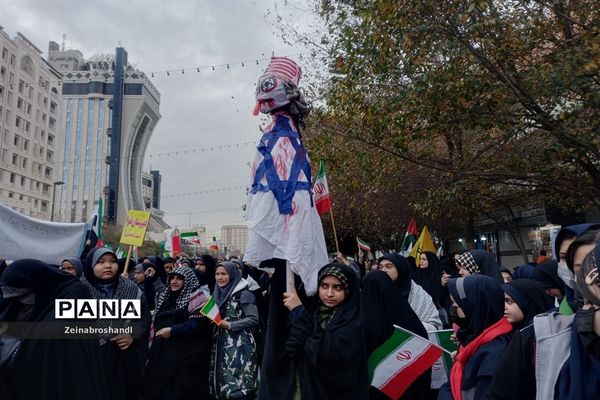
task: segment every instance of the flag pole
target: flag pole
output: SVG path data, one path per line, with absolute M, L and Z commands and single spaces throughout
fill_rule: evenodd
M 338 253 L 340 252 L 339 247 L 336 229 L 334 219 L 332 208 L 330 210 L 330 214 L 332 225 L 334 236 L 335 243 L 336 247 L 336 253 Z
M 125 264 L 123 274 L 122 272 L 122 276 L 127 277 L 128 275 L 128 269 L 131 256 L 133 250 L 133 246 L 130 245 L 128 251 Z
M 413 336 L 421 338 L 421 339 L 426 341 L 443 351 L 449 355 L 452 356 L 452 352 L 449 351 L 442 346 L 437 343 L 432 342 L 429 338 L 425 338 L 399 326 L 394 324 L 394 328 L 405 332 Z

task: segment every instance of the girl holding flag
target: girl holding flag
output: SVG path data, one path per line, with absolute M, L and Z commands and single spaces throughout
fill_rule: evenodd
M 258 324 L 259 318 L 254 295 L 248 289 L 248 283 L 243 279 L 239 270 L 233 262 L 226 261 L 218 264 L 215 273 L 216 286 L 213 295 L 216 305 L 219 309 L 221 320 L 213 336 L 213 344 L 211 356 L 211 368 L 209 376 L 211 395 L 216 399 L 253 399 L 256 388 L 257 370 L 256 343 L 252 331 Z

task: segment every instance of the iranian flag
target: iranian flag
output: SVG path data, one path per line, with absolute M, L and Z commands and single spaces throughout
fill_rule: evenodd
M 395 330 L 392 336 L 371 354 L 368 360 L 369 380 L 374 387 L 393 399 L 398 399 L 413 382 L 436 362 L 445 351 L 442 347 L 405 329 L 395 326 Z
M 327 180 L 324 161 L 320 160 L 318 175 L 316 179 L 313 187 L 315 206 L 320 216 L 327 212 L 331 211 L 331 200 Z
M 405 237 L 401 245 L 401 250 L 402 254 L 406 257 L 411 251 L 413 246 L 417 240 L 419 233 L 417 229 L 415 218 L 411 218 L 406 232 Z M 418 264 L 418 259 L 417 262 Z
M 371 249 L 369 245 L 363 240 L 357 237 L 357 239 L 356 237 L 358 247 L 362 250 L 367 252 L 371 251 Z
M 456 351 L 458 348 L 457 344 L 453 342 L 450 338 L 453 332 L 452 328 L 447 330 L 441 330 L 428 332 L 429 340 L 443 347 L 446 350 L 438 360 L 432 365 L 432 370 L 431 389 L 439 389 L 448 379 L 453 362 L 450 352 Z
M 219 247 L 217 241 L 215 236 L 214 238 L 213 236 L 211 245 L 209 246 L 209 250 L 216 251 L 220 250 L 219 249 Z
M 216 325 L 220 325 L 221 321 L 221 317 L 219 309 L 213 297 L 211 296 L 203 307 L 200 311 L 200 313 L 208 318 L 213 321 Z
M 182 232 L 180 236 L 182 241 L 185 243 L 189 242 L 193 244 L 196 244 L 200 245 L 199 234 L 195 231 L 191 232 Z

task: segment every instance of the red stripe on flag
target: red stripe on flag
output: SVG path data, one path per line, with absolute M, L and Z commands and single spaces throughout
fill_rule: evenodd
M 327 196 L 322 198 L 315 202 L 315 206 L 319 214 L 320 215 L 321 215 L 330 211 L 331 209 L 331 201 L 330 196 Z
M 414 381 L 435 363 L 440 356 L 442 352 L 440 349 L 430 345 L 424 354 L 414 360 L 409 364 L 399 373 L 389 380 L 381 390 L 385 394 L 394 399 L 398 399 Z

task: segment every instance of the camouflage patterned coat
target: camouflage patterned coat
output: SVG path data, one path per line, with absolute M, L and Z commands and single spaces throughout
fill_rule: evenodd
M 211 369 L 209 374 L 211 394 L 215 399 L 226 399 L 244 396 L 256 390 L 257 372 L 256 344 L 251 328 L 236 330 L 225 330 L 216 328 L 213 338 L 213 345 L 211 355 Z M 240 299 L 242 291 L 246 290 L 245 287 L 233 294 L 227 303 L 226 311 L 222 318 L 233 322 L 245 317 Z

